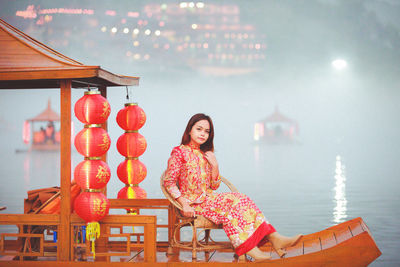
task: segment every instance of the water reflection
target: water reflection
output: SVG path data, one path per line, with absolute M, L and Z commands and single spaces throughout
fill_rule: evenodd
M 24 178 L 25 184 L 27 187 L 30 183 L 30 156 L 28 155 L 26 155 L 24 159 L 23 166 L 24 174 Z
M 20 163 L 22 166 L 20 175 L 23 176 L 24 185 L 25 191 L 52 186 L 58 186 L 60 181 L 60 158 L 59 151 L 29 151 L 24 155 L 22 164 Z M 74 161 L 72 157 L 71 159 L 72 163 Z
M 345 192 L 345 185 L 346 181 L 345 172 L 345 167 L 342 163 L 342 161 L 340 156 L 339 154 L 336 158 L 335 181 L 335 186 L 333 190 L 334 190 L 335 194 L 334 201 L 336 204 L 333 211 L 333 220 L 335 223 L 339 223 L 344 222 L 347 217 L 347 202 Z
M 260 150 L 258 145 L 255 145 L 254 148 L 254 158 L 256 163 L 258 163 L 260 160 Z

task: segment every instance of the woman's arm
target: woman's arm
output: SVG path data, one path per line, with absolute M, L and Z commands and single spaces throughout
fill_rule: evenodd
M 211 166 L 211 188 L 214 190 L 218 189 L 219 186 L 221 181 L 220 177 L 219 172 L 218 162 L 217 161 L 214 153 L 210 151 L 208 151 L 205 153 L 205 157 Z
M 176 199 L 180 197 L 181 193 L 177 185 L 178 179 L 180 175 L 181 169 L 183 164 L 183 160 L 182 151 L 177 147 L 172 150 L 171 155 L 168 161 L 168 165 L 165 176 L 164 181 L 164 185 L 166 189 L 174 199 Z
M 174 198 L 182 205 L 183 209 L 183 215 L 187 217 L 194 217 L 194 208 L 189 205 L 190 201 L 180 195 L 182 195 L 177 185 L 178 180 L 184 160 L 183 159 L 182 151 L 178 148 L 174 148 L 168 161 L 168 166 L 164 180 L 164 185 L 166 189 L 170 194 Z

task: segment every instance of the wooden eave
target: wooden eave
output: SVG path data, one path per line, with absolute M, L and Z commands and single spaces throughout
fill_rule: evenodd
M 101 86 L 107 87 L 112 86 L 131 86 L 138 85 L 139 77 L 123 76 L 117 75 L 100 68 L 100 66 L 91 66 L 85 65 L 66 56 L 50 48 L 22 32 L 0 19 L 0 89 L 20 89 L 55 88 L 60 88 L 60 80 L 68 79 L 72 81 L 72 87 Z
M 60 88 L 60 80 L 65 79 L 70 79 L 72 82 L 72 87 L 77 88 L 84 87 L 88 85 L 93 86 L 104 86 L 108 87 L 113 86 L 137 86 L 139 83 L 139 77 L 122 76 L 116 75 L 100 68 L 99 66 L 90 66 L 92 67 L 80 68 L 73 68 L 69 69 L 65 68 L 59 69 L 49 69 L 45 68 L 41 69 L 33 69 L 29 70 L 25 69 L 9 71 L 2 71 L 0 68 L 0 89 L 27 89 L 50 88 Z

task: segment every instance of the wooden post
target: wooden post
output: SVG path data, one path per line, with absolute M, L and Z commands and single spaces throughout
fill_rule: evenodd
M 156 218 L 154 224 L 146 224 L 144 227 L 144 256 L 145 262 L 155 262 L 156 260 Z
M 71 80 L 61 80 L 60 96 L 61 116 L 61 127 L 60 162 L 61 171 L 60 176 L 61 197 L 60 214 L 60 222 L 58 230 L 57 253 L 57 257 L 59 261 L 69 261 L 71 256 L 70 245 L 70 226 L 71 204 L 71 126 Z
M 174 206 L 170 203 L 168 207 L 168 235 L 169 249 L 168 253 L 172 254 L 172 251 L 169 250 L 173 248 L 172 247 L 173 233 L 174 226 L 176 223 L 176 216 Z

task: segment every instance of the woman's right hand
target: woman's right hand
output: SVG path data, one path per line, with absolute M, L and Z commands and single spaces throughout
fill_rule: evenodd
M 195 217 L 195 212 L 194 208 L 189 205 L 185 205 L 184 207 L 183 205 L 183 215 L 186 217 Z
M 180 197 L 176 200 L 182 205 L 182 212 L 185 217 L 194 217 L 195 215 L 195 209 L 189 205 L 189 201 L 186 199 L 182 197 Z

